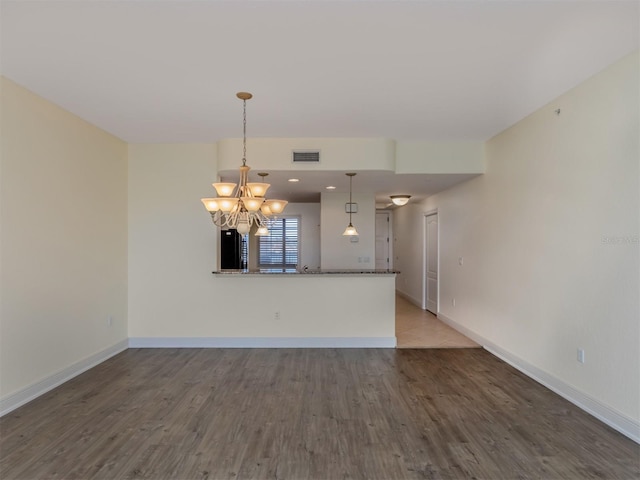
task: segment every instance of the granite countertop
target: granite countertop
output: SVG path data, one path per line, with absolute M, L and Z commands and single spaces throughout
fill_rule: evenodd
M 401 273 L 397 270 L 365 269 L 324 269 L 316 270 L 278 269 L 257 269 L 255 270 L 241 269 L 214 270 L 212 273 L 216 275 L 333 275 L 347 275 L 351 274 L 358 275 L 387 275 Z

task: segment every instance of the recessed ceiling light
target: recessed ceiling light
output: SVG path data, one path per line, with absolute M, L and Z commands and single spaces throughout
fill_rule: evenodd
M 326 189 L 329 190 L 333 190 L 337 188 L 334 186 L 327 186 Z
M 292 178 L 288 179 L 288 182 L 293 182 L 291 183 L 299 182 L 300 180 L 296 178 Z

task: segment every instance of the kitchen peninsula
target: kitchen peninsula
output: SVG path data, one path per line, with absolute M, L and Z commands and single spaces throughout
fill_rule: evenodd
M 212 272 L 215 275 L 392 275 L 394 276 L 400 272 L 393 270 L 354 269 L 328 269 L 308 270 L 286 269 L 275 268 L 271 269 L 232 269 L 216 270 Z
M 231 338 L 220 339 L 219 346 L 288 347 L 376 347 L 395 348 L 395 277 L 398 272 L 390 270 L 340 269 L 299 271 L 293 270 L 271 269 L 267 270 L 217 270 L 213 272 L 215 290 L 227 293 L 223 298 L 234 298 L 235 315 L 230 320 L 229 333 Z

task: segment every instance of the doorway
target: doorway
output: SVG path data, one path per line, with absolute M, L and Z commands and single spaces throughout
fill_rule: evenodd
M 376 212 L 375 233 L 375 266 L 376 270 L 390 270 L 391 266 L 390 257 L 391 259 L 390 244 L 391 231 L 390 222 L 390 212 L 386 211 L 381 212 Z
M 432 313 L 437 315 L 438 311 L 438 277 L 439 271 L 438 251 L 438 215 L 437 212 L 425 215 L 425 251 L 424 274 L 424 285 L 423 304 L 425 309 Z

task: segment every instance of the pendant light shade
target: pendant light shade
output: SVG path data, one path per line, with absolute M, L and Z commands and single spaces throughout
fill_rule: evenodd
M 359 234 L 358 233 L 354 226 L 350 223 L 347 227 L 343 233 L 344 236 L 356 236 Z
M 263 225 L 258 228 L 255 234 L 255 236 L 269 236 L 270 234 L 270 233 L 267 227 Z

